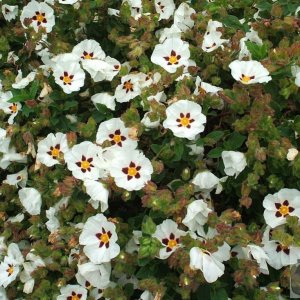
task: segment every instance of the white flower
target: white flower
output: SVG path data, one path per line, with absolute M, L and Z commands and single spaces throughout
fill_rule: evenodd
M 18 193 L 21 204 L 22 204 L 27 212 L 32 215 L 39 215 L 41 210 L 42 200 L 41 195 L 39 191 L 33 188 L 21 188 Z
M 84 85 L 85 75 L 84 71 L 81 68 L 78 62 L 72 62 L 74 61 L 66 62 L 61 62 L 60 60 L 54 65 L 53 70 L 53 76 L 55 77 L 55 81 L 58 85 L 62 87 L 64 92 L 68 94 L 72 93 L 74 91 L 79 91 L 82 86 Z
M 144 115 L 142 121 L 141 119 L 141 123 L 143 123 L 146 128 L 146 130 L 152 129 L 153 128 L 157 128 L 160 124 L 160 118 L 156 119 L 158 120 L 151 121 L 149 114 L 151 114 L 151 110 L 150 112 L 146 112 Z
M 126 2 L 128 3 L 131 9 L 131 17 L 132 17 L 136 20 L 138 20 L 142 15 L 142 0 L 123 0 L 123 3 Z
M 43 2 L 38 2 L 34 0 L 30 2 L 25 6 L 24 7 L 20 17 L 21 22 L 24 28 L 27 28 L 24 23 L 25 19 L 30 19 L 31 21 L 30 26 L 32 26 L 37 33 L 40 27 L 46 28 L 45 29 L 47 33 L 51 32 L 53 27 L 55 24 L 55 20 L 54 11 L 50 6 Z
M 190 251 L 190 268 L 193 269 L 198 269 L 202 271 L 205 279 L 208 283 L 210 283 L 214 282 L 220 277 L 224 274 L 225 268 L 224 264 L 219 260 L 218 261 L 218 257 L 219 256 L 215 257 L 215 254 L 203 249 L 201 249 L 197 247 L 193 247 Z
M 109 284 L 110 280 L 109 280 L 111 272 L 111 267 L 110 263 L 104 263 L 100 265 L 96 265 L 90 262 L 82 264 L 78 264 L 78 271 L 85 279 L 90 285 L 99 289 L 103 289 L 107 287 Z
M 125 247 L 125 250 L 126 252 L 131 254 L 135 252 L 138 252 L 139 250 L 140 243 L 139 240 L 142 236 L 142 231 L 134 230 L 133 231 L 133 236 L 128 242 Z
M 296 148 L 292 148 L 288 149 L 287 157 L 286 155 L 287 160 L 292 161 L 295 159 L 299 152 Z
M 85 245 L 83 251 L 87 256 L 93 263 L 98 264 L 108 262 L 119 254 L 120 250 L 119 246 L 116 242 L 118 238 L 116 232 L 115 225 L 111 222 L 107 221 L 107 218 L 102 214 L 97 214 L 96 216 L 90 217 L 84 225 L 82 232 L 79 238 L 79 242 L 81 245 Z
M 98 82 L 101 81 L 106 80 L 110 81 L 117 75 L 121 68 L 121 65 L 119 61 L 115 59 L 108 56 L 103 60 L 95 59 L 94 60 L 90 59 L 85 59 L 82 61 L 82 65 L 85 70 L 88 71 L 92 78 L 94 82 Z
M 170 73 L 175 73 L 178 67 L 188 65 L 189 63 L 188 61 L 190 57 L 189 44 L 183 41 L 179 38 L 168 38 L 161 44 L 156 45 L 153 52 L 151 56 L 151 61 L 156 64 L 160 66 Z
M 24 88 L 31 82 L 35 79 L 36 72 L 30 72 L 26 77 L 22 78 L 22 71 L 20 70 L 19 69 L 18 74 L 15 79 L 15 83 L 11 86 L 15 89 L 22 89 Z
M 40 257 L 36 255 L 31 252 L 29 252 L 26 256 L 26 262 L 23 263 L 23 267 L 24 269 L 20 274 L 20 279 L 23 284 L 24 282 L 24 285 L 23 292 L 27 294 L 32 293 L 34 287 L 35 281 L 35 280 L 31 275 L 31 273 L 35 271 L 37 268 L 41 267 L 45 267 L 45 265 L 44 261 Z
M 171 130 L 175 136 L 191 140 L 195 139 L 196 135 L 204 131 L 204 125 L 206 122 L 206 116 L 202 114 L 202 109 L 200 105 L 194 102 L 187 100 L 179 100 L 168 107 L 166 110 L 167 119 L 163 122 L 163 126 Z
M 205 171 L 198 173 L 192 181 L 192 182 L 196 187 L 196 191 L 200 191 L 205 193 L 203 194 L 208 197 L 210 192 L 214 189 L 216 189 L 216 194 L 220 194 L 222 192 L 223 188 L 221 182 L 225 182 L 227 178 L 228 177 L 224 177 L 220 179 L 210 171 Z
M 22 213 L 17 214 L 16 216 L 10 217 L 9 216 L 8 221 L 10 221 L 12 223 L 19 223 L 17 222 L 21 223 L 24 219 L 24 214 Z
M 149 180 L 151 180 L 151 175 L 153 172 L 153 168 L 150 161 L 142 152 L 135 150 L 126 150 L 122 151 L 115 151 L 115 158 L 111 161 L 110 170 L 111 175 L 114 179 L 117 186 L 125 189 L 129 191 L 138 190 L 142 189 Z
M 96 137 L 96 141 L 98 144 L 102 144 L 103 142 L 107 140 L 110 142 L 111 146 L 116 148 L 132 150 L 136 148 L 137 146 L 137 141 L 134 140 L 129 137 L 129 129 L 125 127 L 125 125 L 123 121 L 119 118 L 113 118 L 103 122 L 99 125 Z
M 3 181 L 3 183 L 16 186 L 25 187 L 27 182 L 28 176 L 27 167 L 24 168 L 24 169 L 14 174 L 7 175 L 6 180 Z
M 241 60 L 245 57 L 249 57 L 251 59 L 252 57 L 250 52 L 247 47 L 245 42 L 248 41 L 250 41 L 258 45 L 262 45 L 263 43 L 261 39 L 259 38 L 258 33 L 257 31 L 253 30 L 253 28 L 252 28 L 249 30 L 251 31 L 246 33 L 245 37 L 240 40 L 240 47 L 239 60 Z
M 9 91 L 7 92 L 0 92 L 0 109 L 2 109 L 3 110 L 5 114 L 9 114 L 10 116 L 8 120 L 8 124 L 10 124 L 10 125 L 14 123 L 14 119 L 20 110 L 21 110 L 22 106 L 19 102 L 15 103 L 12 103 L 8 102 L 9 100 L 13 98 L 13 94 Z
M 119 17 L 120 15 L 120 11 L 116 9 L 110 8 L 109 7 L 107 11 L 108 15 L 113 16 Z
M 78 2 L 78 0 L 59 0 L 59 3 L 64 4 L 74 4 Z
M 199 95 L 199 94 L 203 96 L 207 94 L 205 93 L 215 94 L 219 93 L 217 92 L 224 90 L 221 88 L 217 87 L 205 82 L 204 83 L 198 75 L 196 78 L 196 88 L 194 92 L 195 95 Z
M 87 298 L 87 290 L 84 288 L 78 285 L 68 285 L 60 289 L 61 296 L 60 294 L 57 298 L 57 300 L 76 300 L 78 299 L 82 300 L 86 300 Z
M 250 244 L 245 247 L 237 246 L 235 246 L 232 250 L 232 255 L 236 256 L 239 259 L 249 259 L 247 260 L 255 259 L 257 262 L 259 266 L 260 270 L 263 274 L 269 274 L 269 272 L 268 267 L 266 262 L 269 258 L 262 247 L 256 245 Z
M 270 81 L 272 79 L 269 75 L 269 71 L 259 62 L 254 60 L 247 61 L 243 61 L 235 60 L 229 64 L 229 68 L 231 69 L 231 73 L 234 79 L 244 84 L 265 83 Z
M 17 5 L 11 6 L 12 5 L 3 4 L 2 7 L 2 13 L 6 21 L 10 21 L 14 19 L 15 19 L 18 14 L 18 7 Z
M 208 209 L 207 203 L 202 200 L 196 200 L 189 204 L 187 208 L 187 212 L 185 217 L 182 221 L 182 223 L 188 227 L 190 231 L 195 231 L 197 230 L 199 226 L 203 225 L 207 222 L 208 218 L 208 214 L 212 211 L 209 207 Z
M 91 98 L 92 101 L 95 105 L 97 107 L 96 103 L 97 104 L 101 104 L 104 105 L 111 110 L 115 110 L 116 103 L 115 102 L 115 96 L 113 96 L 108 93 L 96 93 L 98 94 L 94 94 Z
M 287 189 L 285 188 L 274 194 L 269 194 L 264 198 L 263 205 L 265 209 L 264 214 L 265 222 L 273 228 L 280 225 L 286 223 L 286 218 L 288 215 L 300 217 L 300 191 L 293 189 Z
M 154 298 L 150 291 L 147 290 L 143 292 L 140 296 L 139 300 L 154 300 Z
M 104 80 L 108 80 L 111 81 L 114 76 L 119 72 L 120 68 L 120 63 L 116 59 L 106 56 L 99 43 L 94 40 L 84 40 L 74 47 L 72 53 L 82 60 L 82 65 L 85 70 L 89 72 L 94 81 L 96 82 Z
M 108 201 L 109 193 L 108 189 L 104 186 L 104 184 L 98 181 L 87 179 L 84 180 L 84 185 L 86 189 L 86 193 L 91 197 L 92 201 L 89 201 L 94 208 L 97 209 L 100 202 L 101 211 L 104 212 L 108 207 Z
M 73 48 L 72 53 L 82 60 L 91 60 L 98 59 L 103 60 L 106 56 L 99 43 L 94 40 L 90 39 L 87 39 L 82 41 Z
M 140 82 L 140 77 L 136 74 L 130 74 L 122 77 L 120 86 L 118 85 L 115 91 L 115 95 L 116 101 L 121 103 L 125 102 L 129 102 L 132 99 L 139 95 L 140 95 L 141 91 Z
M 300 67 L 298 66 L 292 66 L 291 69 L 292 75 L 295 76 L 295 83 L 299 88 L 300 86 Z
M 55 208 L 54 207 L 50 207 L 47 211 L 46 209 L 46 216 L 48 220 L 45 224 L 48 230 L 52 233 L 56 231 L 60 226 L 59 220 L 58 220 L 56 216 L 57 212 Z
M 159 43 L 163 43 L 166 39 L 171 38 L 176 38 L 180 39 L 181 37 L 182 32 L 177 26 L 173 24 L 170 28 L 166 28 L 160 29 L 155 32 L 155 34 L 158 38 L 159 39 Z
M 0 152 L 4 153 L 3 154 L 0 160 L 0 168 L 5 169 L 9 166 L 11 162 L 15 162 L 26 163 L 27 161 L 27 156 L 24 154 L 22 154 L 16 153 L 16 151 L 15 147 L 9 147 L 10 142 L 11 138 L 9 137 L 10 138 L 5 138 L 4 141 L 1 141 L 0 146 Z
M 37 160 L 49 167 L 51 167 L 56 164 L 60 163 L 58 159 L 62 159 L 64 154 L 68 151 L 69 151 L 67 140 L 67 138 L 65 134 L 59 132 L 55 134 L 52 133 L 48 134 L 46 138 L 42 140 L 38 143 Z
M 19 264 L 15 264 L 17 263 L 11 258 L 7 256 L 5 256 L 4 260 L 0 265 L 0 285 L 6 288 L 11 282 L 15 280 L 20 270 Z
M 292 246 L 287 246 L 277 241 L 273 240 L 269 241 L 264 244 L 264 251 L 267 253 L 268 257 L 267 261 L 270 266 L 277 270 L 281 269 L 283 267 L 296 264 L 299 261 L 300 257 L 300 247 Z
M 207 29 L 205 33 L 202 45 L 202 50 L 206 52 L 211 52 L 220 47 L 223 43 L 229 41 L 221 38 L 222 34 L 219 30 L 218 32 L 216 28 L 223 27 L 223 24 L 217 21 L 215 21 L 209 20 L 207 27 Z
M 103 169 L 104 167 L 104 163 L 100 157 L 102 149 L 98 146 L 88 141 L 85 141 L 81 143 L 73 146 L 65 155 L 65 160 L 67 164 L 68 168 L 72 173 L 74 177 L 82 180 L 87 179 L 92 179 L 96 180 L 104 176 L 105 173 Z
M 229 176 L 233 176 L 237 177 L 245 168 L 247 165 L 245 154 L 241 152 L 233 151 L 223 151 L 222 153 L 222 157 L 225 168 L 224 170 L 225 174 Z
M 7 252 L 7 256 L 4 257 L 4 261 L 0 263 L 0 286 L 2 286 L 5 288 L 12 282 L 15 280 L 20 271 L 20 267 L 24 261 L 23 257 L 21 253 L 17 244 L 13 243 L 11 243 L 8 247 Z
M 175 5 L 173 0 L 155 0 L 155 7 L 156 11 L 160 16 L 159 15 L 159 20 L 165 19 L 169 19 L 173 14 L 175 10 Z
M 186 235 L 186 232 L 183 231 L 178 229 L 178 225 L 173 220 L 169 219 L 165 220 L 163 223 L 157 226 L 155 233 L 151 236 L 156 238 L 160 241 L 163 246 L 164 247 L 160 249 L 159 254 L 159 258 L 162 259 L 166 259 L 181 246 L 180 241 L 180 237 Z
M 184 2 L 182 3 L 181 3 L 177 9 L 174 14 L 174 25 L 175 25 L 183 32 L 185 32 L 190 29 L 194 26 L 194 22 L 191 17 L 191 15 L 196 13 L 197 12 L 186 3 Z

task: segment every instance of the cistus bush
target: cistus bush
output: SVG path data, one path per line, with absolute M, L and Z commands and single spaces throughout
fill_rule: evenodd
M 300 284 L 297 266 L 300 256 L 300 157 L 298 153 L 300 128 L 300 4 L 298 0 L 122 0 L 51 0 L 39 1 L 1 0 L 0 20 L 0 300 L 89 300 L 110 299 L 175 300 L 179 299 L 204 300 L 280 300 L 300 296 Z

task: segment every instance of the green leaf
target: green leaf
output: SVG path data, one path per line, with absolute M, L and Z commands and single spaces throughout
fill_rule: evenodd
M 11 103 L 13 103 L 25 101 L 31 99 L 30 95 L 24 90 L 12 90 L 13 96 L 8 102 Z
M 221 157 L 221 153 L 223 152 L 223 148 L 219 147 L 216 148 L 211 150 L 210 150 L 207 155 L 210 158 L 217 158 Z
M 224 142 L 224 146 L 226 150 L 235 150 L 241 147 L 245 140 L 246 140 L 246 136 L 239 134 L 241 133 L 235 132 L 230 135 L 228 140 Z
M 261 45 L 257 45 L 256 43 L 250 41 L 246 41 L 245 43 L 252 56 L 253 59 L 256 60 L 261 60 L 267 57 L 268 55 L 268 48 L 266 44 Z
M 36 95 L 39 87 L 39 82 L 38 80 L 34 80 L 30 87 L 29 94 L 32 100 L 33 99 L 37 96 Z
M 246 22 L 243 24 L 241 24 L 239 20 L 236 16 L 231 15 L 227 15 L 222 21 L 223 24 L 227 27 L 235 29 L 240 29 L 246 32 L 247 31 L 249 30 L 249 26 Z
M 146 234 L 151 235 L 155 232 L 156 228 L 156 224 L 153 222 L 152 218 L 146 215 L 143 220 L 142 227 L 142 232 Z
M 205 136 L 207 137 L 204 138 L 208 138 L 213 139 L 217 141 L 223 137 L 224 136 L 224 132 L 222 131 L 214 131 L 212 132 Z
M 173 161 L 177 161 L 181 160 L 184 150 L 184 144 L 181 142 L 177 142 L 179 143 L 176 143 L 174 147 L 175 157 L 174 156 Z
M 228 296 L 226 290 L 222 288 L 223 289 L 211 290 L 211 300 L 227 300 L 228 298 Z

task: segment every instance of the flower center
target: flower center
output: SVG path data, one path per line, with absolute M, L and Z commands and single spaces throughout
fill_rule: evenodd
M 178 62 L 177 56 L 171 56 L 169 58 L 169 62 L 172 64 L 176 64 L 174 63 Z
M 47 21 L 45 17 L 45 13 L 42 13 L 38 11 L 36 11 L 34 17 L 33 15 L 32 20 L 37 21 L 37 24 L 38 26 L 42 24 L 40 23 L 47 23 Z
M 113 139 L 115 143 L 119 143 L 121 140 L 121 135 L 114 135 Z
M 90 163 L 87 161 L 82 161 L 81 164 L 81 168 L 85 169 L 86 170 L 90 167 Z
M 241 78 L 240 79 L 243 83 L 247 83 L 251 80 L 255 78 L 255 76 L 249 76 L 242 74 Z
M 69 296 L 68 295 L 67 300 L 80 300 L 82 298 L 82 294 L 76 294 L 73 290 L 71 296 Z
M 108 243 L 109 241 L 109 237 L 107 233 L 103 234 L 102 234 L 100 238 L 100 240 L 104 243 Z
M 36 16 L 38 21 L 41 22 L 43 22 L 44 18 L 41 14 L 39 14 Z
M 178 64 L 181 57 L 181 55 L 177 55 L 175 51 L 173 50 L 172 49 L 170 56 L 164 57 L 164 58 L 168 63 L 168 65 L 175 65 L 173 64 L 177 65 Z
M 166 252 L 171 252 L 177 245 L 178 247 L 179 239 L 180 238 L 176 238 L 175 235 L 175 234 L 171 233 L 168 238 L 166 238 L 162 239 L 162 244 L 166 246 Z
M 129 167 L 128 170 L 128 175 L 131 176 L 135 176 L 136 175 L 138 171 L 137 171 L 136 167 Z
M 280 209 L 279 207 L 279 212 L 284 216 L 288 214 L 289 212 L 289 207 L 287 206 L 281 205 Z
M 277 242 L 276 252 L 281 252 L 281 251 L 285 253 L 287 255 L 289 255 L 290 251 L 289 247 L 284 245 Z
M 276 206 L 277 212 L 275 214 L 276 217 L 285 217 L 289 215 L 289 213 L 293 212 L 294 210 L 294 208 L 290 206 L 289 207 L 289 202 L 288 200 L 284 200 L 283 203 L 275 203 L 275 208 Z
M 94 52 L 89 53 L 85 51 L 84 50 L 82 58 L 85 59 L 92 59 L 94 54 L 92 53 Z
M 124 81 L 123 88 L 124 90 L 125 88 L 127 94 L 129 91 L 133 91 L 133 83 L 132 85 L 131 80 L 129 80 L 125 82 Z
M 181 118 L 180 121 L 181 125 L 185 127 L 190 124 L 190 122 L 189 118 L 185 117 Z
M 55 157 L 58 157 L 60 152 L 60 150 L 55 148 L 51 150 L 51 155 Z
M 121 136 L 121 131 L 122 130 L 118 129 L 113 133 L 109 134 L 109 138 L 111 139 L 111 144 L 114 145 L 116 144 L 121 147 L 122 145 L 122 141 L 125 141 L 126 139 L 126 137 L 122 135 Z
M 60 76 L 60 80 L 62 80 L 64 85 L 71 85 L 72 81 L 73 81 L 74 75 L 69 75 L 68 72 L 65 71 L 63 76 Z
M 99 240 L 100 242 L 99 246 L 100 248 L 104 246 L 104 244 L 107 249 L 109 246 L 110 239 L 112 235 L 113 234 L 109 231 L 106 232 L 105 228 L 102 228 L 102 232 L 101 233 L 97 233 L 96 236 Z
M 92 167 L 93 167 L 95 166 L 91 163 L 93 160 L 93 158 L 88 158 L 88 159 L 83 155 L 82 154 L 82 158 L 80 162 L 76 162 L 76 164 L 80 169 L 81 167 L 81 170 L 84 174 L 87 170 L 88 171 L 90 172 Z
M 140 174 L 139 172 L 141 168 L 141 166 L 135 166 L 137 165 L 133 162 L 130 162 L 129 167 L 123 168 L 122 167 L 122 172 L 126 174 L 127 174 L 127 180 L 131 180 L 133 177 L 137 179 L 140 178 Z
M 17 104 L 15 103 L 13 103 L 9 108 L 11 111 L 11 113 L 16 113 L 18 110 Z
M 14 270 L 14 269 L 13 265 L 9 264 L 8 266 L 10 267 L 6 270 L 8 274 L 8 276 L 11 276 L 13 274 Z
M 177 244 L 176 240 L 170 240 L 169 239 L 168 244 L 167 246 L 172 249 L 177 246 Z
M 190 113 L 184 114 L 185 113 L 180 113 L 180 118 L 176 119 L 176 121 L 180 124 L 176 125 L 179 127 L 183 127 L 181 126 L 188 128 L 192 127 L 191 126 L 190 124 L 194 122 L 195 120 L 190 118 Z

